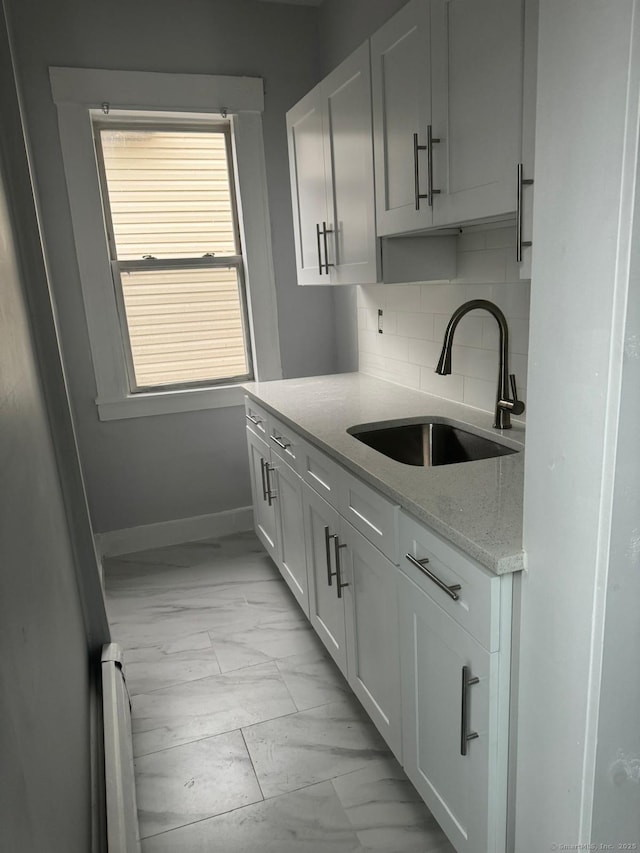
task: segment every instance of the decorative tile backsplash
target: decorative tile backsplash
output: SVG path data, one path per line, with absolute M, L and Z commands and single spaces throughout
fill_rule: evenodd
M 444 283 L 373 285 L 358 287 L 358 310 L 359 368 L 362 372 L 492 412 L 495 406 L 498 368 L 498 327 L 494 318 L 483 310 L 470 313 L 461 320 L 456 330 L 452 352 L 452 374 L 441 377 L 434 372 L 441 350 L 446 326 L 453 311 L 467 300 L 488 299 L 500 307 L 507 319 L 509 331 L 509 370 L 516 375 L 519 399 L 526 400 L 530 283 L 519 279 L 519 268 L 515 261 L 514 228 L 503 228 L 461 234 L 457 239 L 457 279 Z M 377 332 L 380 308 L 383 333 Z

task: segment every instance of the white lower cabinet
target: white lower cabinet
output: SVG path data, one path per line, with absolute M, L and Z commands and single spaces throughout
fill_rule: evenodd
M 269 496 L 268 478 L 270 473 L 267 468 L 270 463 L 270 448 L 249 425 L 246 430 L 248 446 L 251 484 L 254 514 L 254 527 L 257 535 L 272 558 L 277 559 L 275 502 Z
M 497 577 L 351 473 L 251 401 L 247 428 L 256 530 L 321 640 L 458 853 L 506 853 L 512 575 Z
M 347 679 L 354 692 L 398 759 L 401 755 L 400 676 L 398 661 L 398 638 L 396 568 L 386 557 L 310 487 L 305 485 L 304 496 L 310 593 L 310 620 L 319 636 Z

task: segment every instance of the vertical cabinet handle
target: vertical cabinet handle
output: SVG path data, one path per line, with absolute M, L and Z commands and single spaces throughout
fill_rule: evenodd
M 331 568 L 331 556 L 330 545 L 331 539 L 337 539 L 337 534 L 330 534 L 328 525 L 324 527 L 326 559 L 327 573 L 327 583 L 330 588 L 332 585 L 332 579 L 336 572 L 333 572 Z
M 265 460 L 261 457 L 260 459 L 261 469 L 262 488 L 263 494 L 263 500 L 266 501 L 267 499 L 267 485 L 265 468 L 266 466 Z
M 420 200 L 429 197 L 429 194 L 420 194 L 420 187 L 419 160 L 419 152 L 427 149 L 427 146 L 418 144 L 418 133 L 413 133 L 414 175 L 414 183 L 415 205 L 416 212 L 420 210 Z
M 342 597 L 342 589 L 350 585 L 348 583 L 342 583 L 342 569 L 340 559 L 340 550 L 347 547 L 346 544 L 340 544 L 337 534 L 334 539 L 334 540 L 336 571 L 337 591 L 337 596 L 340 600 Z
M 427 146 L 428 184 L 428 191 L 427 196 L 428 202 L 428 206 L 433 207 L 433 195 L 442 193 L 440 189 L 434 189 L 433 184 L 433 145 L 441 142 L 440 138 L 433 138 L 432 125 L 428 125 L 427 130 Z
M 271 484 L 271 480 L 270 473 L 276 470 L 275 467 L 271 466 L 265 462 L 264 468 L 266 476 L 266 485 L 267 489 L 266 494 L 268 505 L 271 507 L 274 500 L 276 499 L 277 495 L 273 493 Z
M 517 182 L 516 227 L 516 260 L 519 264 L 522 260 L 522 251 L 524 247 L 530 247 L 533 241 L 525 241 L 522 239 L 523 231 L 523 208 L 522 199 L 523 187 L 532 185 L 534 183 L 533 179 L 525 179 L 523 175 L 523 163 L 517 164 Z
M 478 732 L 468 732 L 468 690 L 469 686 L 479 683 L 479 677 L 470 677 L 471 667 L 464 665 L 462 669 L 461 704 L 461 724 L 460 747 L 460 754 L 466 757 L 468 750 L 468 742 L 479 737 Z
M 323 227 L 322 231 L 323 239 L 325 260 L 324 265 L 326 274 L 329 275 L 329 267 L 333 267 L 334 264 L 328 262 L 328 253 L 327 234 L 334 233 L 334 229 L 327 228 L 326 222 L 322 222 Z
M 316 222 L 317 251 L 318 255 L 318 259 L 319 275 L 323 275 L 323 265 L 321 253 L 321 235 L 320 224 Z

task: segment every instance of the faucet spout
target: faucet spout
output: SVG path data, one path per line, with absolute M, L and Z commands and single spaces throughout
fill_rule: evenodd
M 452 348 L 454 334 L 458 324 L 463 317 L 472 310 L 483 309 L 487 311 L 496 319 L 499 329 L 499 362 L 498 383 L 496 399 L 495 417 L 493 427 L 499 429 L 511 429 L 511 414 L 518 415 L 524 412 L 525 404 L 517 398 L 517 393 L 515 375 L 509 374 L 508 357 L 508 328 L 506 318 L 498 306 L 488 300 L 478 299 L 468 301 L 456 309 L 450 319 L 446 329 L 441 354 L 435 372 L 441 375 L 451 374 Z

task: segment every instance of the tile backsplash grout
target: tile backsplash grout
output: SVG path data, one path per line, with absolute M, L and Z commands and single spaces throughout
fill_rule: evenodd
M 472 312 L 461 320 L 456 331 L 452 353 L 452 375 L 439 377 L 434 371 L 441 349 L 445 328 L 453 311 L 467 300 L 479 298 L 487 299 L 498 305 L 506 316 L 509 330 L 509 369 L 517 378 L 519 397 L 526 401 L 530 283 L 519 279 L 519 270 L 513 257 L 513 228 L 500 228 L 460 235 L 457 247 L 457 279 L 446 283 L 372 285 L 357 287 L 359 371 L 491 412 L 494 408 L 498 367 L 498 327 L 495 319 L 482 310 Z M 381 308 L 383 334 L 378 333 L 378 312 Z

